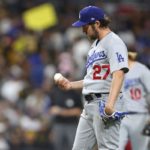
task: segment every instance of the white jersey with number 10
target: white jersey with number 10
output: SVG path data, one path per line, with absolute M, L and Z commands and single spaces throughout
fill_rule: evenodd
M 138 62 L 135 62 L 135 63 L 131 70 L 125 75 L 124 90 L 124 95 L 126 98 L 126 105 L 128 110 L 133 111 L 146 111 L 147 109 L 147 103 L 145 97 L 149 92 L 150 94 L 150 70 L 144 65 Z

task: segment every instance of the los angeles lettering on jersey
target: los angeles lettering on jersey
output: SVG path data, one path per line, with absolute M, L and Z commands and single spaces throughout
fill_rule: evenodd
M 94 53 L 90 56 L 88 56 L 86 64 L 86 68 L 87 68 L 93 64 L 94 62 L 100 60 L 108 58 L 107 57 L 104 51 L 100 51 L 96 52 L 94 50 Z

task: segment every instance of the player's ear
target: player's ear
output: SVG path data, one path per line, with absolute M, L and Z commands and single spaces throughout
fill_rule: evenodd
M 98 21 L 95 21 L 95 25 L 98 27 L 100 27 L 100 21 L 96 20 Z

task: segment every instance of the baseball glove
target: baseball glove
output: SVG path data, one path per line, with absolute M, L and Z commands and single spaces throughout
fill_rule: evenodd
M 150 136 L 150 121 L 147 123 L 146 124 L 142 132 L 142 134 L 146 136 Z
M 105 103 L 101 101 L 99 104 L 99 109 L 100 115 L 105 125 L 110 125 L 117 121 L 121 121 L 125 116 L 123 112 L 118 112 L 116 111 L 110 115 L 107 115 L 105 112 Z

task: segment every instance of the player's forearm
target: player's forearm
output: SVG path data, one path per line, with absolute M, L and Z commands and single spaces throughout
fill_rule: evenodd
M 83 80 L 79 80 L 81 81 L 77 81 L 71 82 L 71 89 L 82 89 L 83 87 Z
M 76 116 L 79 117 L 81 113 L 81 109 L 77 108 L 73 108 L 71 109 L 62 109 L 62 110 L 60 114 L 61 116 L 68 117 Z
M 65 77 L 59 73 L 56 73 L 54 76 L 55 83 L 62 89 L 65 90 L 70 90 L 73 89 L 71 90 L 82 89 L 83 87 L 83 80 L 75 81 L 70 81 Z
M 114 106 L 115 104 L 121 89 L 124 78 L 124 73 L 121 69 L 120 71 L 115 71 L 113 74 L 113 78 L 110 90 L 110 92 L 107 103 L 106 102 L 106 107 L 105 109 L 106 113 L 111 114 L 114 110 Z
M 50 114 L 53 115 L 57 115 L 67 117 L 75 116 L 79 117 L 81 113 L 81 109 L 79 108 L 72 108 L 68 109 L 66 108 L 62 108 L 59 106 L 52 106 L 49 111 Z

